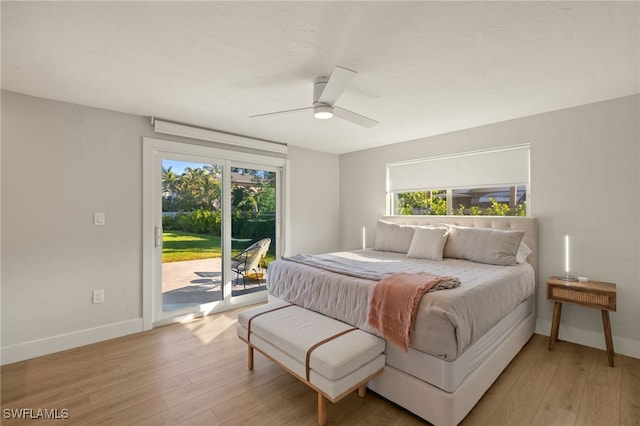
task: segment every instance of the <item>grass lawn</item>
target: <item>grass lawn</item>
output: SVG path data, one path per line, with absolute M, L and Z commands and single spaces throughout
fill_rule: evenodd
M 162 261 L 163 263 L 203 259 L 221 257 L 221 240 L 219 236 L 215 236 L 203 234 L 196 234 L 179 231 L 168 231 L 163 233 L 163 242 Z M 276 259 L 270 252 L 265 258 L 265 263 L 267 264 Z M 232 254 L 235 255 L 243 250 L 232 248 Z
M 178 231 L 170 231 L 168 232 L 163 232 L 163 244 L 162 259 L 163 263 L 221 257 L 221 240 L 219 236 L 195 234 Z

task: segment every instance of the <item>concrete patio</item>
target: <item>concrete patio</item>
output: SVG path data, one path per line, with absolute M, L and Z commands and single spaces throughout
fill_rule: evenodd
M 162 273 L 163 311 L 175 310 L 189 306 L 207 303 L 222 300 L 222 285 L 221 258 L 211 258 L 198 260 L 166 263 L 162 264 Z M 266 270 L 265 275 L 260 281 L 259 285 L 256 279 L 246 278 L 246 289 L 241 276 L 236 280 L 236 274 L 232 272 L 232 296 L 237 296 L 254 292 L 265 290 Z

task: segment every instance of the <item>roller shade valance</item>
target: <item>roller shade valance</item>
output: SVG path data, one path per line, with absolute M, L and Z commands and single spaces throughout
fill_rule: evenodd
M 270 152 L 279 154 L 286 156 L 288 149 L 287 144 L 253 138 L 245 136 L 226 133 L 210 129 L 201 128 L 157 119 L 152 117 L 151 120 L 155 132 L 165 134 L 190 138 L 199 140 L 219 143 L 231 146 L 242 147 L 251 150 L 256 150 Z
M 491 150 L 470 152 L 387 164 L 387 192 L 406 192 L 429 189 L 429 190 L 516 185 L 529 184 L 530 168 L 530 145 L 520 145 Z

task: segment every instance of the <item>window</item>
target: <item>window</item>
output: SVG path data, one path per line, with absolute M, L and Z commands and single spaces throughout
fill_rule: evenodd
M 429 191 L 398 192 L 393 194 L 393 214 L 398 215 L 447 215 L 447 190 L 431 190 Z
M 526 197 L 527 193 L 525 184 L 517 186 L 479 188 L 471 189 L 462 189 L 452 190 L 452 196 L 453 202 L 451 214 L 458 215 L 481 215 L 504 216 L 526 216 Z
M 505 187 L 490 187 L 467 189 L 445 189 L 424 191 L 398 192 L 393 194 L 392 206 L 392 214 L 399 215 L 479 215 L 502 216 L 526 216 L 526 185 Z
M 435 157 L 399 163 L 391 163 L 387 165 L 387 177 L 388 213 L 398 215 L 481 215 L 504 216 L 527 216 L 529 195 L 530 151 L 528 144 L 485 151 L 479 151 L 439 157 Z

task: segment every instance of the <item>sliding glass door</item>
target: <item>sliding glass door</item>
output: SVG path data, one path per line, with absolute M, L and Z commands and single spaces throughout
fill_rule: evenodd
M 162 211 L 162 312 L 175 311 L 223 300 L 223 270 L 222 227 L 223 207 L 221 202 L 223 165 L 219 164 L 203 163 L 192 161 L 182 161 L 171 158 L 162 158 L 162 191 L 161 195 Z
M 234 297 L 266 290 L 266 283 L 268 264 L 275 259 L 278 241 L 276 237 L 277 209 L 277 172 L 268 170 L 248 167 L 231 167 L 231 234 L 232 254 L 231 267 L 233 274 L 231 278 L 232 288 L 232 293 Z
M 266 283 L 269 263 L 279 257 L 281 218 L 281 179 L 284 160 L 263 156 L 153 139 L 145 139 L 144 255 L 145 320 L 159 324 L 222 310 L 242 304 L 256 303 L 266 299 Z

